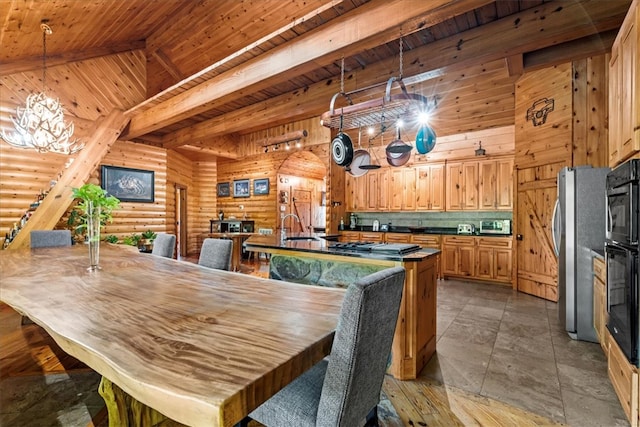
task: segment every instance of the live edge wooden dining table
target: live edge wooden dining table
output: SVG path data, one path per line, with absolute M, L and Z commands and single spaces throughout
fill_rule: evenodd
M 0 299 L 44 328 L 67 353 L 77 358 L 102 375 L 101 393 L 115 384 L 115 389 L 175 421 L 192 426 L 231 426 L 329 353 L 344 293 L 341 289 L 302 285 L 210 269 L 194 264 L 137 252 L 123 245 L 102 244 L 100 251 L 100 271 L 88 272 L 88 249 L 84 244 L 67 247 L 0 251 Z M 106 398 L 111 425 L 118 425 L 125 409 Z

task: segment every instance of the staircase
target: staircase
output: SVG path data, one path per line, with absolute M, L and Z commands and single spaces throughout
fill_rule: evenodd
M 73 202 L 72 189 L 79 187 L 85 183 L 100 164 L 111 147 L 117 140 L 129 121 L 122 111 L 115 109 L 108 116 L 99 118 L 95 123 L 100 123 L 91 137 L 86 143 L 84 149 L 79 152 L 74 162 L 65 170 L 35 211 L 6 249 L 11 250 L 30 247 L 30 231 L 35 230 L 52 230 Z

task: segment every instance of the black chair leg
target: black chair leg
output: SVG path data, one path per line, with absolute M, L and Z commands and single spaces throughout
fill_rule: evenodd
M 379 427 L 378 421 L 377 406 L 377 405 L 372 408 L 372 409 L 367 416 L 366 419 L 365 427 Z

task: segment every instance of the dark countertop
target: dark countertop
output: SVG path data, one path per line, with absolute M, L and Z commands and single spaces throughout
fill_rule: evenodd
M 329 237 L 329 235 L 313 235 L 298 233 L 290 233 L 286 236 L 297 238 L 307 238 L 310 240 L 288 240 L 282 243 L 279 234 L 267 235 L 254 235 L 245 241 L 244 245 L 247 250 L 259 251 L 262 249 L 272 249 L 290 251 L 293 253 L 297 252 L 318 253 L 336 255 L 347 257 L 386 260 L 391 261 L 411 262 L 420 261 L 430 256 L 438 254 L 440 251 L 435 249 L 423 248 L 410 253 L 402 254 L 387 254 L 337 249 L 329 247 L 329 242 L 322 236 Z
M 594 257 L 598 257 L 602 259 L 604 259 L 605 255 L 604 249 L 594 249 L 592 248 L 591 250 L 593 254 Z
M 361 231 L 368 232 L 378 232 L 382 233 L 387 232 L 396 233 L 419 234 L 430 234 L 453 235 L 458 235 L 457 231 L 457 227 L 419 227 L 393 226 L 388 230 L 384 231 L 383 230 L 373 231 L 372 226 L 357 226 L 355 229 L 347 228 L 342 232 L 347 232 L 352 231 L 357 232 Z M 480 233 L 477 230 L 472 236 L 504 237 L 508 237 L 513 236 L 510 234 L 506 235 L 487 233 Z M 464 236 L 468 234 L 460 234 Z

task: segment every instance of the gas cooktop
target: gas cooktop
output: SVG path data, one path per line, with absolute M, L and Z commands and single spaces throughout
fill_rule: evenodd
M 403 254 L 413 252 L 422 248 L 419 245 L 406 243 L 390 243 L 368 242 L 333 242 L 328 246 L 332 249 L 337 250 L 351 251 L 370 252 L 385 254 Z

